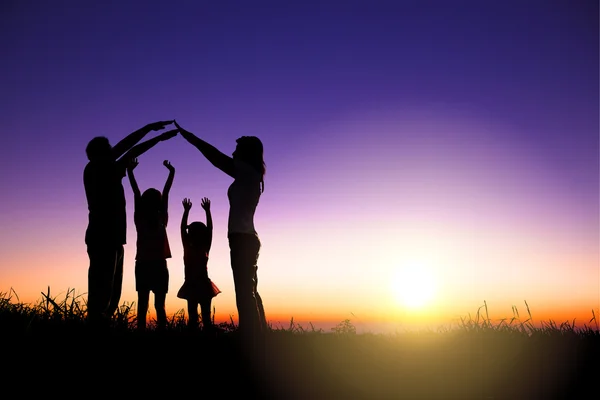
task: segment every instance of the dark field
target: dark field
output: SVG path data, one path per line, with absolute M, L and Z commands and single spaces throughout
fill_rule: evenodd
M 69 312 L 70 302 L 31 306 L 11 302 L 6 295 L 0 309 L 0 331 L 3 347 L 1 374 L 4 390 L 12 396 L 35 396 L 135 398 L 208 398 L 323 399 L 568 399 L 591 398 L 598 394 L 598 382 L 600 375 L 600 336 L 594 315 L 593 326 L 580 329 L 566 323 L 558 325 L 550 322 L 536 329 L 528 321 L 494 324 L 484 318 L 465 321 L 458 328 L 441 331 L 406 332 L 391 335 L 355 334 L 349 321 L 342 323 L 330 333 L 297 329 L 275 329 L 268 332 L 261 347 L 242 346 L 234 325 L 224 325 L 218 334 L 187 333 L 183 327 L 183 317 L 173 318 L 167 331 L 138 333 L 128 325 L 132 316 L 122 312 L 114 321 L 111 328 L 102 333 L 88 330 L 80 311 Z

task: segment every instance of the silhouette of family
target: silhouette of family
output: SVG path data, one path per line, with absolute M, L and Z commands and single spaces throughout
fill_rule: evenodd
M 227 193 L 229 204 L 227 233 L 238 314 L 238 329 L 244 338 L 254 340 L 268 329 L 262 300 L 258 292 L 258 261 L 261 243 L 254 225 L 254 216 L 260 197 L 264 190 L 265 166 L 262 141 L 254 136 L 242 136 L 237 139 L 235 151 L 229 156 L 180 126 L 175 120 L 153 122 L 130 134 L 113 146 L 105 136 L 94 137 L 86 147 L 88 162 L 84 169 L 83 178 L 89 213 L 85 239 L 89 259 L 87 313 L 89 323 L 93 328 L 106 327 L 118 308 L 122 290 L 124 249 L 126 243 L 127 223 L 125 194 L 122 181 L 127 174 L 134 196 L 134 220 L 136 231 L 135 280 L 137 295 L 137 328 L 141 331 L 145 330 L 150 295 L 152 291 L 157 317 L 157 329 L 164 330 L 167 324 L 165 302 L 169 284 L 167 260 L 172 257 L 167 233 L 169 193 L 175 177 L 175 167 L 166 159 L 163 164 L 169 172 L 162 192 L 153 187 L 141 192 L 134 173 L 139 157 L 158 143 L 175 137 L 178 133 L 192 145 L 214 166 L 233 179 Z M 181 239 L 184 252 L 184 281 L 176 295 L 187 301 L 188 327 L 192 330 L 198 330 L 201 316 L 203 330 L 210 331 L 214 329 L 211 317 L 211 300 L 221 292 L 208 276 L 208 260 L 212 242 L 213 224 L 209 198 L 201 198 L 201 205 L 206 215 L 206 223 L 195 221 L 187 224 L 193 201 L 187 197 L 182 200 Z M 149 132 L 162 130 L 172 123 L 176 127 L 140 143 Z

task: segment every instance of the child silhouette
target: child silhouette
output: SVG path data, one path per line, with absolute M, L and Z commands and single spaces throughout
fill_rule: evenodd
M 210 207 L 210 199 L 203 198 L 201 204 L 206 214 L 206 225 L 198 221 L 187 224 L 189 213 L 193 203 L 185 197 L 182 202 L 184 210 L 181 222 L 181 236 L 184 253 L 184 282 L 176 296 L 187 300 L 188 316 L 188 327 L 193 330 L 197 329 L 199 324 L 198 305 L 200 305 L 203 329 L 209 331 L 214 329 L 211 318 L 211 299 L 222 291 L 209 279 L 207 266 L 212 240 L 213 225 Z
M 137 324 L 138 330 L 144 331 L 146 327 L 146 317 L 148 312 L 150 291 L 154 292 L 155 306 L 157 317 L 157 328 L 162 331 L 166 326 L 167 321 L 165 303 L 168 290 L 169 276 L 167 265 L 167 260 L 171 255 L 166 229 L 168 222 L 168 199 L 175 173 L 175 169 L 167 159 L 162 164 L 170 171 L 162 192 L 154 188 L 149 188 L 141 194 L 133 171 L 138 164 L 137 159 L 133 159 L 129 165 L 127 171 L 134 195 L 134 220 L 137 232 L 135 273 L 136 289 L 138 293 Z

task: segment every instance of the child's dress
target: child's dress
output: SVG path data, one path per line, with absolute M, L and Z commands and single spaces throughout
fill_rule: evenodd
M 144 219 L 139 211 L 135 211 L 134 218 L 137 233 L 135 265 L 135 279 L 137 291 L 152 291 L 155 293 L 168 293 L 169 273 L 167 266 L 166 259 L 171 258 L 171 252 L 166 230 L 166 223 L 168 216 L 159 215 L 155 221 L 150 222 Z
M 207 266 L 208 262 L 208 254 L 202 251 L 194 252 L 189 250 L 184 252 L 184 282 L 177 294 L 177 298 L 185 299 L 189 301 L 198 301 L 206 299 L 211 299 L 221 292 L 219 288 L 214 284 L 208 276 Z

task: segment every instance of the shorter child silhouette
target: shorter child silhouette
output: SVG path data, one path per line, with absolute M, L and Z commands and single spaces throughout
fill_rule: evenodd
M 166 327 L 167 321 L 165 305 L 169 281 L 169 274 L 167 266 L 167 258 L 172 258 L 166 230 L 168 222 L 168 200 L 175 173 L 175 169 L 167 159 L 162 164 L 170 171 L 162 192 L 154 188 L 149 188 L 142 194 L 139 188 L 133 171 L 138 164 L 137 159 L 133 159 L 127 169 L 127 173 L 134 193 L 134 220 L 137 232 L 135 268 L 136 289 L 138 293 L 137 322 L 137 328 L 142 332 L 146 327 L 146 316 L 148 311 L 150 290 L 154 293 L 155 305 L 157 317 L 157 327 L 160 331 Z
M 189 213 L 193 203 L 185 197 L 182 202 L 184 211 L 181 222 L 181 236 L 184 253 L 184 282 L 176 297 L 187 300 L 188 316 L 188 327 L 195 330 L 199 325 L 198 305 L 200 305 L 203 329 L 207 331 L 214 329 L 211 318 L 211 299 L 222 291 L 209 279 L 207 266 L 212 240 L 213 226 L 209 198 L 203 198 L 201 204 L 206 214 L 206 224 L 197 221 L 187 225 Z

